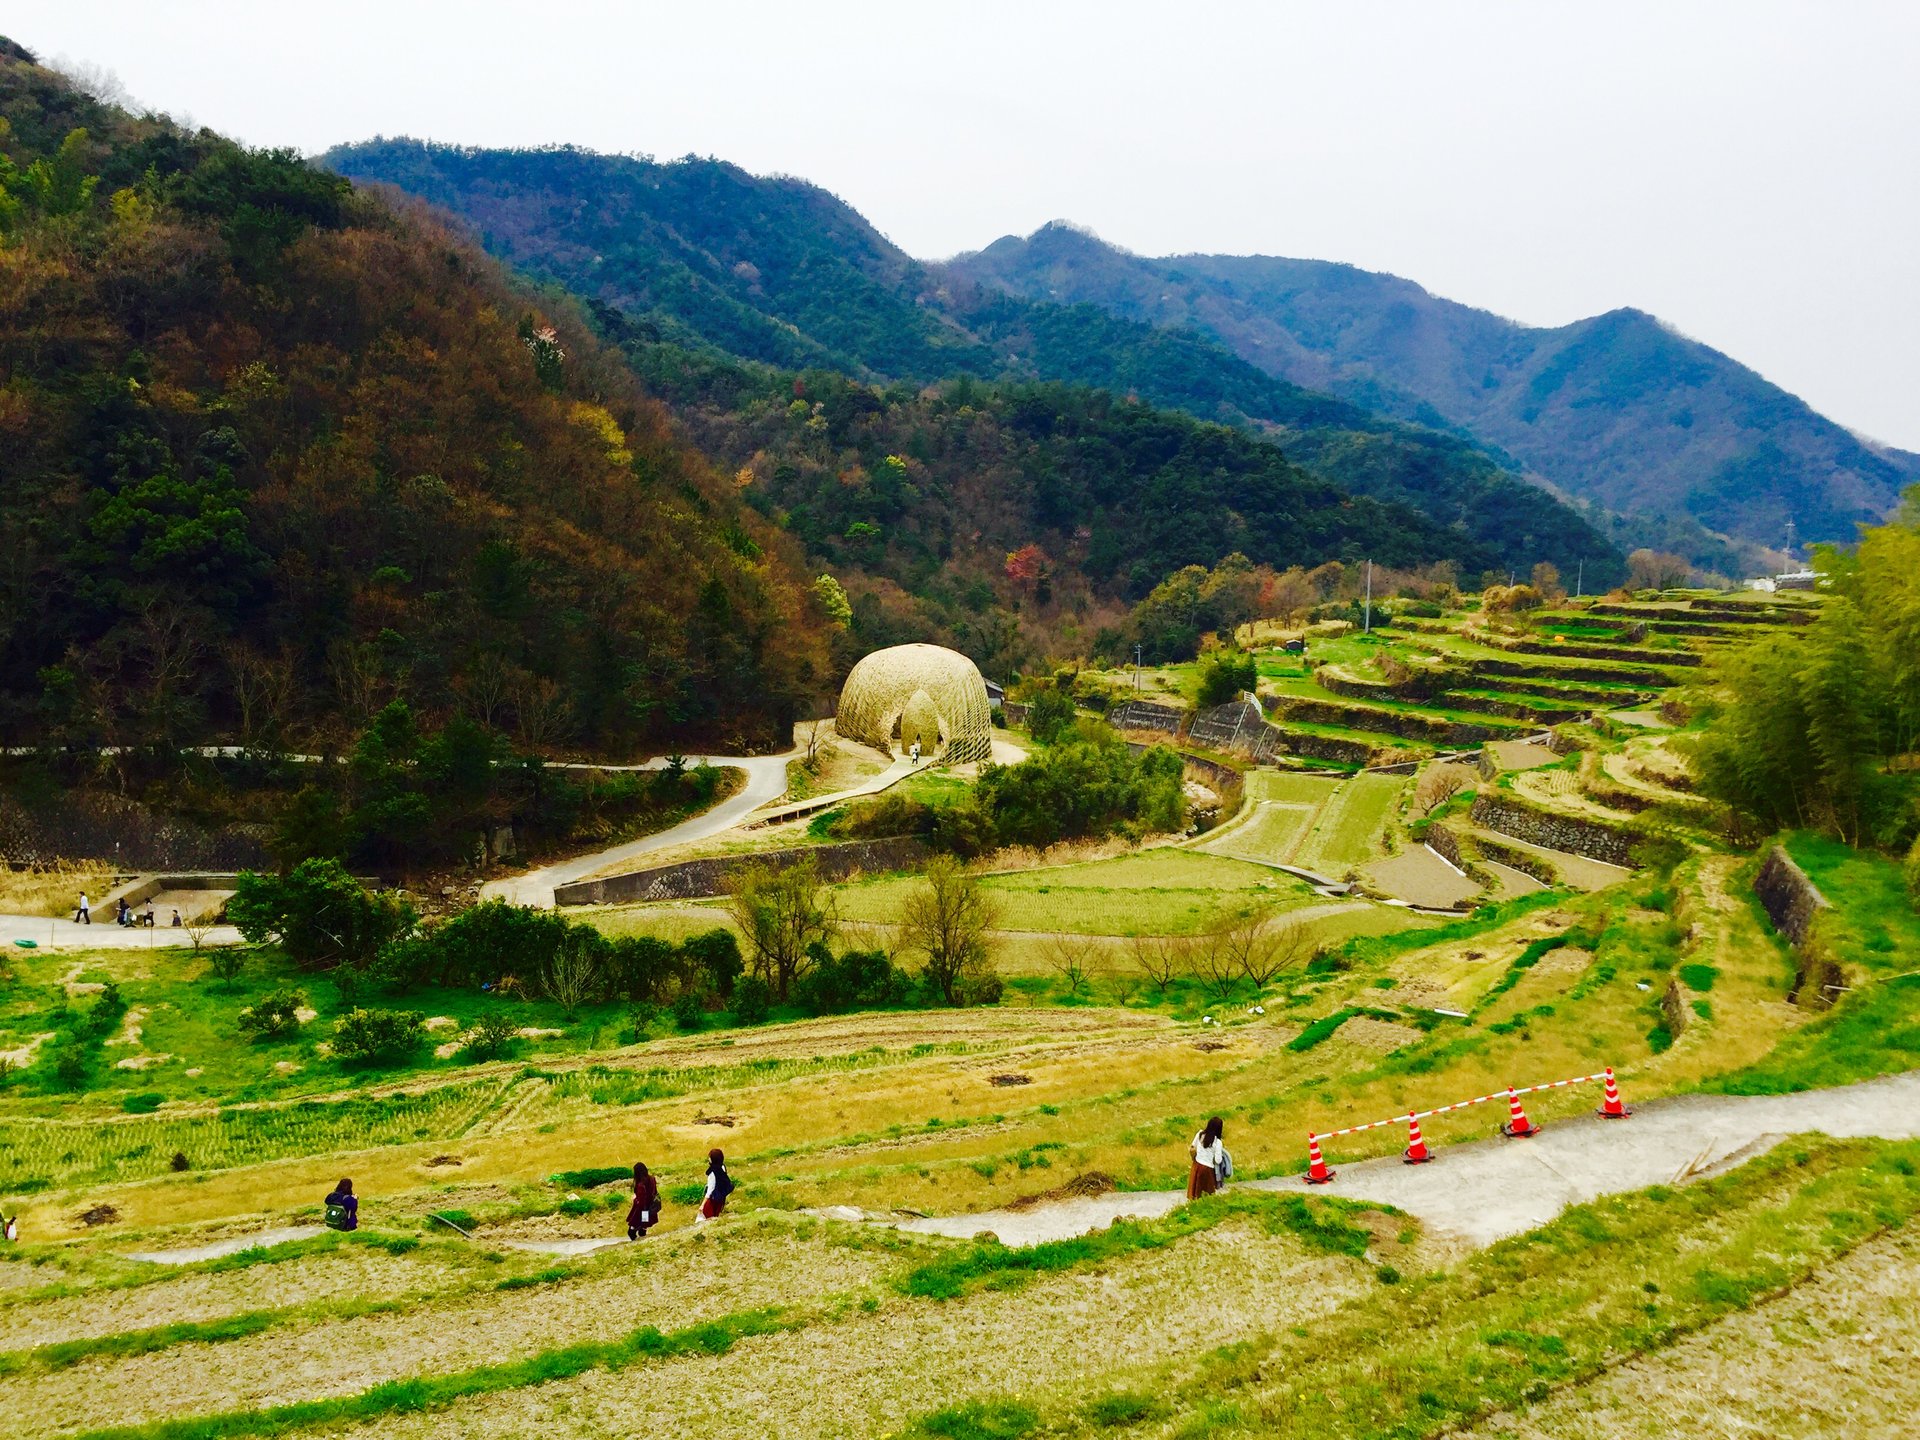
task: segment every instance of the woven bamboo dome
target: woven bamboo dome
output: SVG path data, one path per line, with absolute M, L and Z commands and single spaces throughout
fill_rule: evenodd
M 973 662 L 955 651 L 930 644 L 907 644 L 877 651 L 861 659 L 851 670 L 841 693 L 836 722 L 838 734 L 889 751 L 897 744 L 905 750 L 918 738 L 924 757 L 942 753 L 949 763 L 964 763 L 991 758 L 991 717 L 985 684 Z

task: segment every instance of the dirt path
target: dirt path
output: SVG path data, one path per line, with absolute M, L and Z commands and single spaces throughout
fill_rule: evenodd
M 1392 1157 L 1339 1166 L 1334 1181 L 1318 1193 L 1394 1204 L 1441 1232 L 1482 1245 L 1546 1224 L 1567 1208 L 1601 1196 L 1715 1174 L 1767 1149 L 1790 1134 L 1815 1131 L 1842 1138 L 1920 1138 L 1920 1070 L 1848 1087 L 1764 1097 L 1693 1095 L 1649 1102 L 1624 1122 L 1589 1117 L 1547 1126 L 1534 1140 L 1485 1140 L 1450 1148 L 1431 1121 L 1425 1136 L 1437 1159 L 1424 1166 L 1407 1166 Z M 1124 1218 L 1162 1215 L 1182 1202 L 1181 1192 L 1120 1192 L 1033 1207 L 885 1223 L 911 1231 L 965 1237 L 989 1230 L 1010 1246 L 1027 1246 L 1087 1233 Z M 1247 1182 L 1238 1189 L 1302 1191 L 1299 1176 Z
M 746 781 L 739 792 L 706 811 L 668 829 L 619 845 L 485 884 L 482 897 L 505 899 L 508 903 L 539 908 L 552 908 L 554 888 L 586 877 L 611 864 L 637 858 L 654 851 L 705 839 L 741 824 L 752 812 L 779 798 L 787 788 L 787 763 L 795 751 L 781 754 L 746 758 L 714 756 L 688 757 L 689 763 L 733 767 L 745 771 Z M 635 769 L 656 769 L 664 767 L 663 759 Z
M 167 1250 L 129 1253 L 126 1258 L 160 1264 L 178 1265 L 221 1258 L 255 1248 L 265 1248 L 312 1238 L 326 1233 L 323 1226 L 307 1225 L 273 1228 L 198 1246 Z

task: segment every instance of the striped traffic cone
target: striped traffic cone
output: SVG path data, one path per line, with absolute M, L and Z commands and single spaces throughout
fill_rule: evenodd
M 1328 1184 L 1334 1177 L 1334 1172 L 1326 1166 L 1316 1134 L 1309 1133 L 1309 1169 L 1304 1181 L 1310 1185 Z
M 1409 1113 L 1409 1142 L 1404 1153 L 1403 1163 L 1410 1164 L 1428 1163 L 1432 1157 L 1422 1137 L 1417 1115 Z
M 1513 1087 L 1509 1087 L 1510 1120 L 1500 1128 L 1502 1135 L 1512 1138 L 1529 1138 L 1538 1133 L 1541 1127 L 1530 1121 L 1523 1109 L 1517 1093 Z
M 1625 1118 L 1631 1115 L 1632 1111 L 1623 1105 L 1619 1092 L 1612 1067 L 1605 1068 L 1605 1080 L 1604 1103 L 1597 1112 L 1603 1118 Z

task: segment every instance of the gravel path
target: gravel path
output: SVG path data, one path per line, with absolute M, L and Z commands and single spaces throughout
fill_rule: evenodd
M 1435 1230 L 1481 1245 L 1546 1224 L 1571 1206 L 1610 1194 L 1719 1173 L 1795 1133 L 1815 1131 L 1842 1138 L 1920 1138 L 1920 1070 L 1848 1087 L 1764 1097 L 1693 1095 L 1649 1102 L 1624 1122 L 1589 1117 L 1549 1125 L 1533 1140 L 1486 1140 L 1448 1148 L 1430 1121 L 1426 1139 L 1436 1158 L 1428 1165 L 1408 1166 L 1391 1157 L 1342 1166 L 1319 1194 L 1389 1203 L 1411 1213 Z M 1010 1246 L 1029 1246 L 1104 1228 L 1118 1219 L 1162 1216 L 1182 1202 L 1182 1192 L 1119 1192 L 1033 1207 L 885 1223 L 916 1232 L 968 1237 L 989 1230 Z M 1236 1188 L 1279 1191 L 1304 1190 L 1300 1176 L 1240 1183 Z

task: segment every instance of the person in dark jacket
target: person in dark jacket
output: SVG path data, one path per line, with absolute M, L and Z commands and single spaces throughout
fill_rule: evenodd
M 346 1231 L 357 1231 L 357 1198 L 353 1192 L 353 1181 L 344 1177 L 325 1199 L 325 1224 L 331 1229 Z
M 627 1218 L 627 1233 L 630 1241 L 643 1238 L 654 1224 L 658 1223 L 660 1212 L 660 1195 L 657 1180 L 652 1177 L 644 1163 L 636 1162 L 633 1168 L 633 1202 Z
M 716 1218 L 723 1213 L 727 1199 L 735 1188 L 725 1168 L 723 1152 L 716 1147 L 710 1151 L 705 1194 L 700 1209 L 698 1219 L 702 1221 Z

